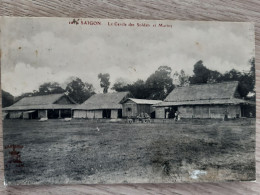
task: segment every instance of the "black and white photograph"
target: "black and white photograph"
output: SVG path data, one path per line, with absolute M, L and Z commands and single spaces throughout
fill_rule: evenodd
M 255 66 L 255 45 L 254 24 L 247 22 L 221 22 L 157 20 L 107 19 L 83 18 L 66 18 L 0 17 L 1 77 L 3 141 L 5 185 L 84 184 L 153 183 L 175 183 L 241 181 L 255 181 L 256 176 L 255 161 L 256 107 Z

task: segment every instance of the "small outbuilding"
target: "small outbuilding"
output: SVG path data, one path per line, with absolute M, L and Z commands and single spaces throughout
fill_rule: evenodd
M 72 116 L 72 109 L 75 105 L 76 107 L 76 102 L 68 96 L 65 94 L 53 94 L 49 95 L 35 96 L 25 97 L 23 98 L 11 106 L 2 109 L 6 116 L 6 118 L 15 119 L 21 118 L 22 119 L 31 119 L 48 118 L 52 119 L 59 118 L 71 118 Z
M 154 106 L 156 110 L 156 118 L 174 118 L 176 114 L 174 113 L 178 112 L 178 115 L 182 118 L 237 118 L 247 116 L 246 107 L 251 103 L 241 98 L 241 97 L 238 91 L 238 81 L 231 82 L 227 82 L 210 84 L 203 84 L 193 85 L 175 88 L 166 98 L 164 101 L 155 105 Z
M 155 110 L 153 106 L 152 108 L 152 105 L 157 104 L 163 101 L 159 100 L 153 100 L 141 99 L 129 98 L 121 102 L 123 106 L 123 114 L 122 112 L 123 117 L 136 117 L 142 113 L 147 113 L 151 118 L 155 118 Z
M 87 100 L 83 103 L 75 108 L 73 113 L 74 113 L 73 117 L 76 118 L 80 118 L 99 119 L 104 118 L 109 119 L 113 119 L 122 118 L 122 104 L 119 103 L 130 96 L 130 92 L 112 92 L 114 93 L 96 94 L 92 96 Z

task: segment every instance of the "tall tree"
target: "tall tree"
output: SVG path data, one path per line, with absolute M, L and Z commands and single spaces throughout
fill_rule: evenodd
M 254 83 L 254 76 L 251 75 L 251 73 L 248 73 L 240 72 L 234 69 L 233 69 L 229 71 L 225 73 L 224 73 L 221 79 L 221 81 L 239 81 L 238 90 L 238 91 L 241 96 L 242 97 L 246 98 L 249 93 L 254 91 L 255 84 Z
M 62 93 L 66 91 L 58 84 L 60 83 L 54 82 L 48 82 L 46 83 L 45 83 L 41 85 L 40 86 L 38 92 L 34 92 L 35 95 L 40 95 L 55 94 Z
M 173 74 L 173 77 L 174 85 L 179 86 L 188 86 L 190 82 L 189 80 L 189 76 L 185 74 L 184 70 L 182 69 L 179 74 L 177 71 Z
M 99 75 L 98 73 L 98 79 L 100 79 L 100 85 L 102 89 L 103 87 L 103 93 L 107 93 L 108 91 L 108 89 L 110 85 L 109 78 L 110 80 L 110 75 L 107 73 L 104 74 L 100 73 Z
M 121 81 L 117 81 L 117 83 L 116 81 L 111 89 L 116 91 L 119 92 L 129 91 L 130 85 L 131 87 L 131 84 L 127 84 Z
M 114 90 L 118 92 L 127 91 L 129 91 L 133 96 L 133 97 L 141 99 L 145 99 L 149 97 L 149 94 L 147 93 L 147 89 L 144 81 L 139 79 L 140 80 L 138 80 L 132 84 L 127 84 L 123 82 L 119 81 L 114 84 L 112 88 Z
M 68 93 L 68 95 L 78 103 L 82 103 L 88 99 L 91 96 L 95 93 L 94 90 L 93 85 L 88 83 L 84 83 L 80 78 L 76 78 L 71 81 L 71 82 L 67 84 L 66 90 Z
M 148 90 L 144 81 L 140 79 L 138 80 L 131 85 L 128 85 L 128 91 L 130 91 L 130 92 L 135 98 L 144 99 L 149 98 L 149 95 Z
M 171 74 L 172 70 L 170 67 L 166 66 L 160 66 L 153 74 L 148 77 L 145 83 L 147 90 L 148 95 L 149 93 L 149 98 L 152 99 L 158 99 L 162 100 L 174 89 L 173 80 L 171 77 Z
M 209 83 L 216 83 L 221 81 L 222 79 L 222 74 L 219 72 L 215 70 L 211 70 L 207 68 L 207 67 L 203 65 L 203 61 L 201 60 L 200 60 L 196 63 L 195 63 L 194 68 L 193 70 L 194 74 L 193 76 L 189 78 L 190 83 L 192 84 Z
M 14 102 L 14 96 L 7 92 L 3 90 L 2 91 L 2 107 L 6 107 L 11 106 Z
M 203 83 L 207 83 L 209 78 L 210 78 L 210 72 L 208 68 L 207 68 L 203 65 L 203 61 L 201 60 L 199 60 L 196 64 L 195 62 L 194 68 L 193 70 L 194 74 L 191 78 L 190 76 L 190 83 L 192 84 Z

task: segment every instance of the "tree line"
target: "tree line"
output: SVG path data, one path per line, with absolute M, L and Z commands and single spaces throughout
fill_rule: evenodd
M 251 94 L 255 94 L 255 59 L 253 58 L 249 60 L 249 62 L 251 67 L 249 72 L 241 72 L 237 70 L 233 69 L 222 74 L 215 70 L 211 70 L 206 67 L 201 60 L 194 64 L 193 72 L 192 76 L 187 75 L 183 70 L 176 72 L 172 75 L 172 69 L 167 66 L 161 66 L 151 75 L 145 80 L 138 80 L 132 84 L 126 84 L 121 81 L 115 83 L 112 88 L 116 91 L 130 91 L 134 97 L 142 99 L 156 99 L 161 100 L 165 99 L 168 94 L 176 87 L 180 87 L 185 86 L 192 84 L 197 84 L 216 83 L 228 81 L 239 81 L 238 90 L 242 98 L 254 100 L 255 95 L 249 98 L 248 95 L 251 91 Z
M 223 74 L 215 70 L 211 70 L 206 67 L 201 60 L 194 64 L 193 73 L 192 77 L 188 75 L 182 70 L 179 72 L 175 71 L 174 74 L 170 66 L 161 66 L 145 80 L 139 79 L 131 84 L 120 81 L 115 82 L 111 88 L 113 90 L 118 92 L 129 91 L 135 98 L 144 99 L 164 100 L 171 91 L 176 87 L 186 86 L 192 84 L 217 83 L 227 81 L 239 81 L 238 90 L 242 98 L 255 100 L 255 95 L 248 97 L 248 93 L 255 94 L 255 59 L 253 58 L 249 60 L 249 62 L 251 67 L 249 72 L 243 72 L 233 69 L 224 73 Z M 92 84 L 83 81 L 79 78 L 75 78 L 63 88 L 58 82 L 47 82 L 39 86 L 39 89 L 29 93 L 25 93 L 17 97 L 12 96 L 11 94 L 3 90 L 2 91 L 2 106 L 5 107 L 9 106 L 18 101 L 24 97 L 33 96 L 53 94 L 62 93 L 66 93 L 78 103 L 80 104 L 87 100 L 91 96 L 96 93 Z M 103 90 L 103 93 L 107 93 L 111 84 L 110 79 L 110 75 L 107 73 L 103 74 L 101 73 L 97 75 L 100 82 L 100 86 Z

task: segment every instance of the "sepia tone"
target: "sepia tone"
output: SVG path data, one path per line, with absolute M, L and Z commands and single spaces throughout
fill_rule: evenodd
M 143 5 L 144 6 L 128 3 L 131 5 L 136 7 L 138 11 L 136 16 L 136 11 L 131 12 L 126 9 L 124 11 L 117 15 L 112 10 L 116 7 L 112 7 L 113 4 L 107 4 L 112 6 L 110 15 L 108 10 L 104 16 L 104 12 L 100 11 L 103 9 L 94 9 L 85 15 L 79 10 L 74 14 L 78 17 L 92 17 L 125 18 L 135 18 L 158 19 L 166 18 L 166 19 L 211 20 L 244 21 L 256 21 L 257 15 L 252 9 L 257 9 L 257 7 L 250 4 L 241 6 L 242 3 L 234 3 L 232 7 L 216 6 L 213 8 L 225 9 L 226 12 L 221 11 L 219 15 L 215 11 L 213 16 L 208 7 L 214 6 L 209 3 L 203 5 L 208 5 L 206 14 L 202 10 L 201 5 L 194 5 L 189 9 L 201 11 L 200 16 L 193 17 L 184 10 L 178 9 L 169 2 L 167 7 L 171 7 L 173 10 L 166 9 L 165 5 L 160 5 L 150 4 L 149 8 Z M 152 190 L 155 194 L 159 192 L 164 193 L 195 193 L 194 190 L 199 194 L 212 192 L 217 194 L 221 189 L 225 194 L 232 193 L 248 193 L 253 194 L 257 192 L 259 188 L 257 183 L 252 183 L 244 182 L 246 183 L 212 184 L 160 184 L 130 185 L 124 185 L 104 186 L 100 185 L 94 186 L 67 186 L 61 187 L 57 186 L 51 187 L 20 187 L 27 193 L 31 190 L 32 194 L 40 191 L 41 190 L 51 190 L 52 187 L 58 193 L 68 192 L 68 190 L 90 193 L 119 193 L 138 193 L 143 194 L 147 190 Z M 256 63 L 258 60 L 258 51 L 257 47 L 258 41 L 258 25 L 256 22 Z M 164 11 L 156 12 L 150 15 L 149 9 L 154 7 L 164 9 Z M 21 193 L 19 187 L 11 188 L 6 188 L 14 191 L 12 193 Z M 242 14 L 243 6 L 248 8 L 248 17 Z M 72 16 L 74 15 L 59 15 L 58 7 L 57 10 L 53 16 Z M 8 11 L 12 13 L 12 9 L 5 7 L 3 8 L 8 10 L 5 15 L 8 15 Z M 23 15 L 30 15 L 27 10 Z M 29 12 L 33 12 L 33 8 L 29 8 Z M 123 6 L 123 4 L 118 3 L 118 7 Z M 165 14 L 167 10 L 172 14 Z M 20 9 L 15 6 L 13 9 Z M 43 15 L 44 17 L 44 5 L 43 7 Z M 6 3 L 7 6 L 13 5 Z M 179 6 L 182 8 L 182 2 Z M 258 82 L 258 76 L 255 81 Z M 235 12 L 228 10 L 229 8 Z M 98 13 L 101 15 L 94 15 Z M 60 8 L 64 10 L 64 7 Z M 19 14 L 19 10 L 17 10 Z

